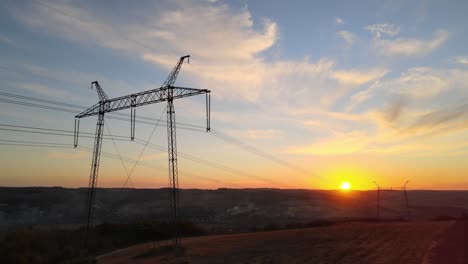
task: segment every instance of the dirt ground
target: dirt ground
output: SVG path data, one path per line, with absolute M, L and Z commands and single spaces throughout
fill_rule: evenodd
M 464 264 L 468 263 L 468 220 L 459 220 L 449 228 L 445 234 L 441 238 L 437 244 L 432 251 L 429 263 L 434 264 Z
M 156 255 L 141 257 L 137 256 L 149 251 L 154 244 L 147 244 L 139 245 L 107 254 L 98 258 L 98 264 L 157 263 L 250 263 L 254 264 L 267 263 L 370 263 L 374 264 L 385 263 L 398 263 L 421 264 L 433 242 L 450 228 L 453 222 L 412 222 L 406 223 L 398 222 L 396 223 L 350 223 L 333 226 L 290 230 L 201 237 L 184 239 L 182 242 L 186 252 L 177 256 L 171 253 L 160 253 Z

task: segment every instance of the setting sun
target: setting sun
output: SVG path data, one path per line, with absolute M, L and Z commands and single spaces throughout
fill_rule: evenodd
M 350 183 L 346 181 L 347 182 L 342 182 L 340 186 L 341 189 L 344 190 L 349 190 L 351 189 L 351 185 Z

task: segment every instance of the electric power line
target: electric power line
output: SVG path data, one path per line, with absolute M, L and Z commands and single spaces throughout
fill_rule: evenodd
M 246 172 L 228 167 L 229 166 L 222 165 L 202 159 L 196 157 L 179 151 L 179 156 L 185 159 L 189 160 L 205 165 L 227 172 L 237 175 L 241 176 L 248 177 L 274 185 L 280 186 L 284 188 L 290 188 L 294 187 L 286 184 L 282 183 L 266 178 L 250 174 Z M 72 131 L 53 129 L 47 129 L 49 131 L 57 131 L 66 132 L 69 134 L 62 134 L 58 133 L 37 131 L 33 131 L 33 129 L 44 129 L 46 128 L 27 126 L 28 130 L 16 129 L 7 129 L 1 128 L 1 126 L 26 127 L 26 126 L 18 126 L 3 124 L 0 123 L 0 130 L 4 130 L 11 131 L 36 134 L 56 135 L 68 137 L 73 137 Z M 148 147 L 164 152 L 168 151 L 162 146 L 151 143 L 136 138 L 135 143 L 143 145 L 147 144 Z M 116 138 L 109 135 L 105 139 L 130 141 L 120 138 Z M 81 137 L 89 138 L 93 138 L 95 137 L 85 135 Z M 66 146 L 68 144 L 62 144 Z
M 145 150 L 148 145 L 148 144 L 157 128 L 163 116 L 165 111 L 163 111 L 159 119 L 159 120 L 155 125 L 150 135 L 144 145 L 138 157 L 137 162 L 136 160 L 132 168 L 132 169 L 128 175 L 127 180 L 127 182 L 130 178 L 135 168 L 138 164 Z
M 134 186 L 133 182 L 130 178 L 128 170 L 123 160 L 121 154 L 120 156 L 120 151 L 119 151 L 117 146 L 114 140 L 113 139 L 111 140 L 112 142 L 117 155 L 118 156 L 122 166 L 125 172 L 127 179 L 125 183 L 125 186 L 127 181 L 130 182 L 131 186 L 135 187 Z M 108 131 L 109 135 L 112 135 L 110 131 L 110 129 L 107 123 L 105 123 L 105 126 Z
M 281 159 L 264 152 L 237 139 L 223 132 L 213 128 L 210 134 L 219 139 L 230 144 L 235 145 L 250 153 L 263 158 L 279 165 L 301 173 L 308 176 L 313 176 L 321 180 L 325 180 L 321 177 L 316 175 L 311 175 L 311 173 L 304 169 Z M 78 111 L 63 108 L 46 106 L 10 100 L 6 100 L 7 103 L 17 104 L 26 106 L 42 108 L 50 110 L 78 113 Z M 21 97 L 26 100 L 37 99 L 43 102 L 47 101 L 47 103 L 57 105 L 66 105 L 66 103 L 55 101 L 7 93 L 0 92 L 0 95 L 11 97 Z M 205 132 L 205 128 L 200 126 L 179 122 L 178 127 L 185 130 L 200 132 Z M 128 115 L 121 113 L 113 113 L 107 118 L 123 121 L 130 121 L 130 119 L 116 116 L 115 115 L 128 117 Z M 142 116 L 143 117 L 137 117 L 139 123 L 154 125 L 153 121 L 157 121 L 156 119 Z M 69 104 L 71 107 L 85 109 L 85 107 Z M 161 123 L 166 124 L 163 120 Z M 3 100 L 0 97 L 0 102 Z
M 284 188 L 294 188 L 287 184 L 279 182 L 266 178 L 254 175 L 235 169 L 231 168 L 227 166 L 218 164 L 216 163 L 201 159 L 191 155 L 185 153 L 179 152 L 179 156 L 186 159 L 205 165 L 221 170 L 237 175 L 241 176 L 248 177 L 271 184 L 283 187 Z M 164 152 L 166 151 L 165 148 L 159 145 L 149 143 L 148 146 L 151 148 Z M 135 142 L 139 144 L 144 144 L 141 140 L 136 139 Z
M 54 148 L 61 149 L 77 149 L 67 144 L 61 144 L 50 142 L 25 141 L 11 140 L 4 140 L 0 139 L 0 146 L 32 147 Z M 218 179 L 214 179 L 209 177 L 181 171 L 182 174 L 193 178 L 197 178 L 216 183 L 220 184 L 224 184 L 226 186 L 236 186 L 241 187 L 241 185 L 226 182 Z M 114 154 L 106 152 L 102 152 L 102 155 L 106 157 L 118 160 L 121 158 L 125 161 L 135 163 L 137 160 L 122 156 L 120 157 Z M 141 166 L 155 169 L 163 171 L 167 171 L 167 167 L 162 166 L 142 161 L 137 162 Z M 87 152 L 92 152 L 92 149 L 87 147 L 79 146 L 78 149 L 83 150 Z

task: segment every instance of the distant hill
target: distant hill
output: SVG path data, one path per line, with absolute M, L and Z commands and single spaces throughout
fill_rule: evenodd
M 223 189 L 213 190 L 187 189 L 181 190 L 181 217 L 199 225 L 212 232 L 233 232 L 246 231 L 267 226 L 309 222 L 318 220 L 361 219 L 377 217 L 376 191 L 353 191 L 349 192 L 312 190 L 252 189 Z M 41 227 L 46 228 L 50 226 L 74 227 L 84 220 L 86 188 L 36 187 L 18 188 L 0 187 L 0 229 L 32 227 Z M 116 223 L 142 221 L 167 221 L 169 216 L 168 203 L 168 189 L 117 189 L 101 188 L 97 190 L 96 207 L 96 223 L 103 222 Z M 401 191 L 386 191 L 381 194 L 381 217 L 388 219 L 408 218 L 415 219 L 429 219 L 457 217 L 468 211 L 468 191 L 408 191 L 410 210 L 408 215 Z

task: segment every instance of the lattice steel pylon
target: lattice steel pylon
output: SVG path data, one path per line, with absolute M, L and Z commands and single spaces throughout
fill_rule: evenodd
M 381 188 L 377 183 L 376 181 L 372 182 L 377 186 L 377 205 L 376 203 L 377 209 L 377 219 L 380 219 L 380 194 Z
M 95 191 L 97 185 L 99 165 L 100 165 L 100 157 L 102 144 L 102 140 L 104 125 L 104 119 L 105 109 L 104 107 L 105 101 L 109 99 L 97 81 L 91 82 L 91 89 L 94 85 L 100 99 L 99 104 L 98 118 L 96 127 L 95 138 L 92 161 L 91 170 L 89 179 L 87 201 L 87 213 L 85 222 L 86 226 L 84 242 L 86 247 L 88 239 L 89 228 L 94 211 Z M 75 140 L 75 148 L 77 145 L 77 137 Z M 74 133 L 78 136 L 78 130 Z M 79 129 L 79 125 L 74 127 Z
M 407 186 L 410 181 L 408 180 L 407 180 L 404 185 L 403 188 L 404 193 L 404 197 L 406 209 L 406 216 L 409 221 L 410 218 L 410 210 L 407 191 Z
M 97 81 L 92 82 L 92 86 L 97 90 L 100 101 L 98 103 L 75 116 L 74 146 L 78 147 L 79 127 L 79 121 L 81 118 L 98 115 L 93 155 L 88 191 L 86 223 L 84 242 L 84 246 L 87 247 L 89 230 L 93 217 L 99 166 L 105 113 L 113 112 L 126 109 L 131 109 L 131 140 L 133 140 L 135 135 L 135 129 L 136 107 L 156 103 L 167 101 L 167 126 L 169 169 L 170 201 L 170 205 L 173 219 L 174 235 L 173 240 L 174 246 L 178 246 L 180 242 L 180 234 L 177 227 L 178 221 L 179 201 L 178 178 L 176 135 L 176 128 L 174 104 L 174 99 L 178 99 L 202 94 L 206 94 L 206 104 L 207 132 L 210 131 L 210 107 L 211 109 L 210 91 L 206 89 L 199 89 L 173 86 L 184 61 L 191 56 L 187 55 L 180 58 L 178 62 L 160 88 L 109 99 Z
M 396 191 L 400 190 L 403 191 L 403 202 L 404 202 L 403 206 L 406 210 L 401 215 L 403 218 L 405 214 L 408 221 L 410 218 L 410 210 L 407 191 L 407 186 L 410 181 L 406 181 L 404 185 L 401 187 L 383 187 L 379 185 L 378 185 L 376 181 L 372 182 L 376 185 L 377 197 L 377 203 L 376 201 L 377 209 L 377 219 L 381 219 L 381 213 L 382 209 L 381 204 L 381 198 L 384 191 Z

